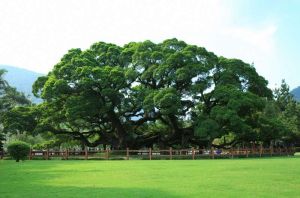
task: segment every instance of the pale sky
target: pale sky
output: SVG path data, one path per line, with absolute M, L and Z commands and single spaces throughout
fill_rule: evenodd
M 10 65 L 28 69 L 41 73 L 48 73 L 64 54 L 71 48 L 80 48 L 85 49 L 97 41 L 109 42 L 122 45 L 131 41 L 143 41 L 148 39 L 154 42 L 160 42 L 166 39 L 175 37 L 188 43 L 202 46 L 220 56 L 231 58 L 238 58 L 248 63 L 254 63 L 258 73 L 266 78 L 269 82 L 269 87 L 273 88 L 280 83 L 284 77 L 292 89 L 300 85 L 300 69 L 297 61 L 300 54 L 300 0 L 263 0 L 151 0 L 8 0 L 0 0 L 0 64 Z

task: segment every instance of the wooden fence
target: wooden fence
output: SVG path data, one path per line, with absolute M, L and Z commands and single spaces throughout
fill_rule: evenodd
M 170 148 L 168 149 L 152 150 L 151 148 L 147 149 L 139 150 L 131 150 L 128 148 L 125 150 L 90 150 L 86 148 L 80 151 L 67 149 L 62 151 L 49 150 L 30 150 L 29 156 L 29 160 L 36 159 L 43 159 L 47 160 L 52 159 L 62 159 L 66 160 L 71 159 L 82 159 L 86 160 L 90 159 L 115 160 L 143 159 L 147 160 L 166 159 L 170 160 L 175 159 L 205 159 L 228 158 L 241 158 L 256 157 L 279 156 L 285 156 L 294 155 L 298 148 L 293 147 L 277 148 L 263 148 L 261 145 L 260 147 L 244 148 L 220 149 L 216 149 L 212 148 L 208 149 L 174 149 Z M 1 158 L 5 157 L 9 157 L 6 153 L 2 153 Z

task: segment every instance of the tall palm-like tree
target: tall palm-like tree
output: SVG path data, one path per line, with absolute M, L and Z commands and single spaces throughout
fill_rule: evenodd
M 3 142 L 5 139 L 5 137 L 3 133 L 2 132 L 2 122 L 1 118 L 3 117 L 3 114 L 11 109 L 15 106 L 20 105 L 26 105 L 30 104 L 30 101 L 26 98 L 24 94 L 17 91 L 16 88 L 11 87 L 8 83 L 4 78 L 4 76 L 6 72 L 6 70 L 0 69 L 0 157 L 3 150 Z
M 4 79 L 4 75 L 6 71 L 2 69 L 0 69 L 0 98 L 4 93 L 4 91 L 8 84 Z
M 3 77 L 6 71 L 2 69 L 0 69 L 0 97 L 1 99 L 4 94 L 4 91 L 7 86 L 7 82 L 5 81 Z M 2 151 L 3 153 L 3 142 L 5 139 L 4 135 L 5 134 L 1 133 L 1 122 L 0 125 L 0 159 L 3 154 Z M 2 103 L 0 103 L 0 113 L 2 108 Z

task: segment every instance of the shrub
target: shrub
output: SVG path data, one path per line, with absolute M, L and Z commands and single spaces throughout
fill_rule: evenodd
M 14 142 L 8 145 L 8 151 L 11 157 L 17 161 L 15 162 L 19 162 L 21 160 L 25 160 L 28 155 L 30 150 L 30 146 L 26 143 L 21 141 L 16 141 L 18 142 Z

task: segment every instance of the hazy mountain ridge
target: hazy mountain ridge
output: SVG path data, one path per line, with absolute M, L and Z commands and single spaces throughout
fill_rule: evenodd
M 294 97 L 296 100 L 300 102 L 300 86 L 296 88 L 291 91 L 291 93 Z
M 5 69 L 7 72 L 4 77 L 4 78 L 12 87 L 16 87 L 18 91 L 23 92 L 26 96 L 28 95 L 31 100 L 35 103 L 37 103 L 41 102 L 41 99 L 39 99 L 33 96 L 32 91 L 32 85 L 38 77 L 45 75 L 32 71 L 29 70 L 16 67 L 7 65 L 0 65 L 0 69 Z

